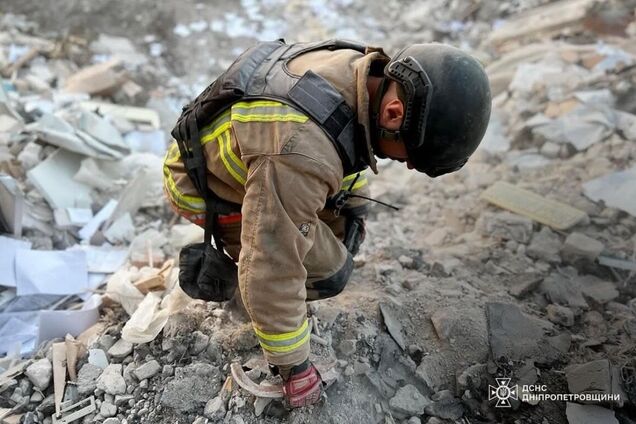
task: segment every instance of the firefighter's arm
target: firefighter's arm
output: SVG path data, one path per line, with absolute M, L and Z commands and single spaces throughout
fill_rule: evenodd
M 306 320 L 305 285 L 307 274 L 303 261 L 313 244 L 318 223 L 317 212 L 323 208 L 325 198 L 339 188 L 340 181 L 335 171 L 304 155 L 291 153 L 280 155 L 263 155 L 250 164 L 242 212 L 243 216 L 241 240 L 242 249 L 239 260 L 239 283 L 243 300 L 260 343 L 269 362 L 274 365 L 288 365 L 304 361 L 309 353 L 309 331 Z

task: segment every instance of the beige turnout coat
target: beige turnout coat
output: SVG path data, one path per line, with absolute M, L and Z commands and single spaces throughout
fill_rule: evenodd
M 236 102 L 201 133 L 207 164 L 207 180 L 209 188 L 222 198 L 242 205 L 240 214 L 220 216 L 219 221 L 227 251 L 238 263 L 241 296 L 267 360 L 274 365 L 289 366 L 301 363 L 308 357 L 310 329 L 307 322 L 306 301 L 319 298 L 312 288 L 313 283 L 334 275 L 345 263 L 347 252 L 341 241 L 344 230 L 344 219 L 324 207 L 327 198 L 350 186 L 356 175 L 343 175 L 342 163 L 334 146 L 323 130 L 302 112 L 281 102 L 263 99 Z M 366 137 L 357 141 L 363 144 L 368 156 L 366 160 L 375 171 L 375 163 L 368 140 L 368 93 L 366 83 L 372 62 L 389 60 L 380 50 L 368 49 L 367 54 L 348 49 L 332 51 L 322 50 L 304 54 L 289 62 L 289 71 L 299 75 L 310 69 L 332 83 L 356 113 Z M 205 218 L 205 205 L 186 174 L 177 146 L 174 142 L 168 150 L 164 165 L 164 184 L 168 199 L 178 213 L 201 226 Z M 357 179 L 353 188 L 355 193 L 366 194 L 367 180 L 364 170 Z M 361 199 L 350 199 L 347 207 L 359 205 Z

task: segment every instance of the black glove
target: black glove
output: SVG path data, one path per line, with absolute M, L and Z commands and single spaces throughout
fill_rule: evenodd
M 365 225 L 365 221 L 367 210 L 366 206 L 349 209 L 342 209 L 341 214 L 346 217 L 345 225 L 344 244 L 353 257 L 358 253 L 360 246 L 364 240 L 366 234 Z

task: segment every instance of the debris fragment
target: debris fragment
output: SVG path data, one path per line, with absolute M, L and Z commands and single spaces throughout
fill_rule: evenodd
M 545 198 L 529 191 L 505 182 L 499 181 L 482 193 L 480 197 L 498 206 L 528 217 L 538 222 L 559 230 L 565 230 L 575 225 L 588 217 L 586 213 L 559 202 Z

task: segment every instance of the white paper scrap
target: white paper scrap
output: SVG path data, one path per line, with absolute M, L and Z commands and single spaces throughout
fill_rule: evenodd
M 86 253 L 81 251 L 50 251 L 18 250 L 15 263 L 16 268 L 17 290 L 18 296 L 34 294 L 44 294 L 67 295 L 81 293 L 88 289 L 88 275 Z
M 101 224 L 109 218 L 117 206 L 118 202 L 112 199 L 79 231 L 79 235 L 82 240 L 90 239 L 93 235 L 98 229 Z
M 101 297 L 98 295 L 93 295 L 89 300 L 85 302 L 81 310 L 67 310 L 45 311 L 40 312 L 38 343 L 55 338 L 64 338 L 66 334 L 70 334 L 75 337 L 79 336 L 81 333 L 93 325 L 99 320 L 99 307 L 101 303 Z
M 113 273 L 120 269 L 124 264 L 128 256 L 128 249 L 124 248 L 119 248 L 106 245 L 100 247 L 87 245 L 75 245 L 68 248 L 67 251 L 82 251 L 86 253 L 88 272 L 91 273 L 100 273 L 104 274 Z
M 27 250 L 31 249 L 31 242 L 23 241 L 1 236 L 0 237 L 0 286 L 16 287 L 16 282 L 15 259 L 17 251 L 23 249 Z

